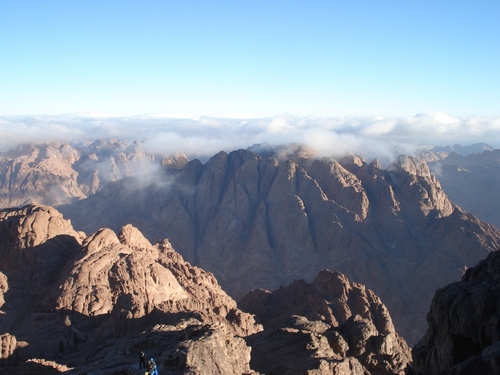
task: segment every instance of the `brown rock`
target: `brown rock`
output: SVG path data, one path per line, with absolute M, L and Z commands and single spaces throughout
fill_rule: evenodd
M 4 295 L 8 290 L 8 281 L 6 276 L 1 272 L 0 273 L 0 308 L 4 305 L 5 301 Z
M 107 141 L 101 140 L 79 147 L 73 146 L 66 143 L 55 142 L 44 144 L 25 144 L 0 154 L 0 208 L 30 204 L 56 205 L 70 202 L 75 199 L 82 199 L 102 188 L 108 181 L 115 181 L 135 174 L 154 161 L 156 157 L 145 153 L 137 142 L 131 145 L 112 139 Z M 170 159 L 177 160 L 176 166 L 182 165 L 182 156 L 177 156 Z
M 235 301 L 222 291 L 213 275 L 184 261 L 167 240 L 153 245 L 134 227 L 126 225 L 118 235 L 108 229 L 102 229 L 83 240 L 53 207 L 28 206 L 20 210 L 5 210 L 0 212 L 0 258 L 14 261 L 0 263 L 2 279 L 2 291 L 8 290 L 0 321 L 0 329 L 16 336 L 24 344 L 13 345 L 9 336 L 2 337 L 3 353 L 15 353 L 18 362 L 1 362 L 2 371 L 45 374 L 51 371 L 74 367 L 73 373 L 125 371 L 135 371 L 136 361 L 131 360 L 130 353 L 148 349 L 150 355 L 160 359 L 159 367 L 163 370 L 176 368 L 181 372 L 199 368 L 200 363 L 195 363 L 190 353 L 218 353 L 217 359 L 203 358 L 230 373 L 238 373 L 243 369 L 249 372 L 249 349 L 242 339 L 234 337 L 252 334 L 262 329 L 250 315 L 239 310 Z M 186 360 L 183 366 L 171 362 L 174 348 L 179 342 L 179 334 L 186 335 L 191 326 L 214 326 L 206 334 L 189 338 L 200 343 L 186 343 Z M 165 331 L 176 332 L 175 337 L 164 335 Z M 41 277 L 47 273 L 49 268 L 51 277 Z M 62 257 L 56 262 L 53 258 Z
M 7 333 L 0 335 L 0 359 L 5 360 L 3 359 L 7 359 L 12 356 L 16 348 L 17 344 L 17 342 L 16 337 L 8 333 Z
M 466 271 L 460 282 L 451 284 L 437 291 L 435 295 L 427 318 L 429 326 L 426 334 L 413 349 L 414 369 L 415 373 L 428 375 L 441 374 L 467 375 L 498 373 L 500 358 L 500 306 L 498 302 L 500 298 L 500 252 L 494 252 L 489 254 L 487 258 Z
M 422 161 L 408 157 L 400 157 L 384 171 L 376 161 L 369 164 L 355 155 L 338 160 L 313 160 L 306 154 L 294 154 L 292 159 L 258 155 L 249 151 L 239 150 L 228 154 L 221 152 L 202 165 L 197 159 L 159 178 L 168 188 L 137 189 L 141 182 L 121 181 L 110 184 L 93 196 L 62 209 L 78 228 L 92 233 L 102 225 L 118 232 L 123 225 L 131 222 L 152 242 L 167 237 L 187 261 L 214 273 L 225 290 L 236 299 L 257 288 L 274 289 L 298 279 L 312 281 L 319 271 L 326 268 L 338 270 L 351 279 L 366 285 L 380 296 L 391 311 L 395 326 L 410 342 L 415 342 L 425 331 L 425 314 L 435 289 L 460 277 L 459 268 L 473 264 L 500 245 L 500 232 L 449 202 L 439 183 Z
M 252 348 L 252 368 L 262 373 L 313 373 L 326 374 L 334 370 L 343 375 L 347 363 L 352 364 L 354 373 L 405 374 L 410 362 L 410 351 L 405 341 L 395 331 L 388 311 L 377 296 L 362 285 L 349 282 L 345 276 L 337 272 L 321 271 L 312 284 L 298 281 L 272 292 L 260 290 L 249 293 L 239 303 L 240 308 L 253 314 L 264 324 L 266 331 L 247 337 L 247 342 Z
M 443 189 L 451 200 L 479 218 L 490 223 L 498 228 L 500 227 L 500 216 L 497 201 L 497 193 L 500 187 L 500 150 L 487 149 L 466 155 L 453 152 L 444 157 L 439 158 L 429 164 L 430 169 L 435 173 L 441 184 Z
M 213 325 L 211 326 L 204 326 L 192 327 L 188 335 L 188 339 L 181 342 L 175 346 L 172 357 L 172 361 L 176 370 L 188 370 L 190 374 L 221 374 L 219 375 L 232 374 L 236 375 L 245 374 L 256 374 L 250 368 L 250 349 L 242 338 L 235 337 L 221 325 Z

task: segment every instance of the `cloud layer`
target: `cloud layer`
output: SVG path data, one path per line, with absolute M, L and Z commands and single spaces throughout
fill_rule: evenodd
M 295 143 L 306 144 L 322 156 L 338 155 L 348 152 L 388 158 L 396 153 L 411 153 L 415 147 L 425 145 L 451 145 L 457 143 L 464 145 L 480 142 L 488 143 L 496 148 L 500 148 L 500 118 L 480 117 L 453 117 L 441 112 L 420 114 L 410 117 L 337 117 L 333 118 L 301 117 L 285 114 L 271 118 L 235 118 L 213 117 L 185 118 L 151 115 L 120 117 L 96 114 L 61 115 L 55 116 L 0 116 L 0 150 L 5 150 L 21 143 L 58 141 L 69 142 L 92 141 L 99 138 L 115 138 L 127 141 L 142 141 L 146 151 L 167 155 L 180 152 L 194 157 L 208 157 L 220 151 L 230 151 L 261 143 L 276 145 Z

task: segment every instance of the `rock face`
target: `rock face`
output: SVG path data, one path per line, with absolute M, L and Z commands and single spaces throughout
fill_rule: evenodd
M 7 334 L 0 335 L 0 359 L 3 360 L 7 359 L 13 355 L 17 345 L 17 341 L 15 337 L 7 333 Z
M 438 177 L 444 190 L 451 200 L 478 217 L 500 228 L 500 208 L 498 204 L 497 194 L 500 188 L 500 150 L 496 150 L 486 150 L 480 153 L 471 154 L 466 156 L 453 152 L 449 154 L 444 158 L 429 163 L 429 166 Z
M 108 141 L 100 140 L 81 146 L 72 146 L 66 143 L 30 144 L 21 145 L 16 148 L 0 154 L 0 207 L 22 206 L 29 203 L 34 204 L 56 205 L 70 202 L 75 199 L 81 199 L 96 192 L 107 182 L 114 181 L 139 173 L 154 166 L 155 156 L 146 154 L 140 147 L 139 143 L 127 144 L 113 139 Z M 167 159 L 163 162 L 174 165 L 175 159 Z M 176 165 L 183 165 L 179 158 Z
M 263 373 L 288 374 L 403 374 L 409 369 L 410 351 L 405 341 L 396 333 L 390 316 L 385 306 L 374 293 L 362 285 L 349 282 L 345 276 L 337 272 L 321 271 L 313 282 L 309 284 L 301 280 L 271 292 L 263 290 L 256 290 L 245 296 L 238 304 L 241 309 L 256 315 L 264 325 L 265 331 L 246 337 L 247 342 L 252 348 L 252 368 Z
M 425 315 L 435 289 L 460 278 L 460 268 L 474 264 L 500 245 L 500 231 L 468 214 L 449 200 L 424 162 L 403 155 L 383 171 L 376 160 L 368 164 L 359 157 L 349 156 L 340 160 L 312 159 L 304 152 L 284 160 L 267 149 L 265 157 L 249 151 L 240 150 L 228 154 L 221 152 L 204 164 L 194 159 L 181 169 L 165 168 L 164 173 L 156 177 L 157 184 L 146 184 L 137 177 L 110 183 L 89 198 L 59 208 L 77 227 L 89 233 L 103 226 L 118 232 L 126 223 L 133 223 L 151 242 L 167 237 L 186 260 L 215 274 L 224 289 L 235 298 L 240 298 L 251 290 L 259 288 L 274 289 L 298 279 L 312 281 L 319 271 L 326 268 L 338 270 L 352 280 L 365 284 L 380 296 L 391 312 L 397 330 L 412 344 L 425 332 Z
M 461 281 L 449 285 L 437 291 L 435 295 L 427 318 L 429 326 L 426 334 L 413 349 L 414 370 L 417 375 L 451 374 L 455 375 L 496 374 L 500 372 L 500 251 L 490 253 L 486 259 L 466 271 Z
M 0 288 L 3 301 L 0 319 L 1 368 L 10 373 L 52 373 L 66 370 L 76 374 L 97 373 L 108 374 L 138 371 L 138 353 L 142 350 L 156 359 L 160 370 L 171 370 L 175 373 L 204 373 L 202 363 L 209 365 L 213 374 L 235 374 L 250 373 L 250 349 L 240 337 L 263 330 L 252 316 L 239 310 L 235 301 L 222 290 L 213 275 L 184 261 L 166 239 L 153 245 L 135 228 L 129 225 L 124 227 L 118 235 L 108 229 L 101 229 L 86 238 L 82 232 L 75 232 L 68 221 L 54 208 L 43 206 L 28 206 L 23 208 L 0 210 Z

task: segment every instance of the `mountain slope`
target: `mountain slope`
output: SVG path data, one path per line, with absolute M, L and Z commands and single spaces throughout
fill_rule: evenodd
M 389 312 L 377 296 L 363 285 L 352 283 L 342 274 L 325 270 L 320 272 L 311 284 L 300 280 L 271 292 L 261 289 L 248 293 L 238 304 L 241 309 L 256 315 L 264 325 L 265 331 L 248 336 L 246 340 L 252 348 L 252 368 L 264 373 L 291 373 L 292 367 L 295 371 L 318 368 L 324 369 L 324 373 L 336 373 L 347 367 L 351 369 L 350 373 L 406 374 L 410 360 L 410 350 L 403 339 L 395 331 Z
M 500 150 L 487 150 L 479 153 L 462 156 L 456 153 L 451 153 L 445 158 L 429 163 L 429 167 L 436 173 L 444 189 L 451 200 L 473 214 L 499 228 L 500 228 L 500 211 L 497 197 L 500 186 Z
M 155 156 L 145 153 L 137 142 L 130 144 L 112 139 L 110 140 L 100 140 L 79 146 L 56 142 L 44 144 L 24 144 L 5 152 L 0 152 L 0 207 L 22 206 L 29 203 L 34 204 L 56 205 L 84 198 L 96 192 L 105 184 L 110 181 L 115 181 L 157 167 L 162 160 L 155 162 Z M 176 159 L 166 159 L 162 161 L 171 165 L 175 165 Z M 176 160 L 182 164 L 183 160 Z
M 459 269 L 475 263 L 499 245 L 500 233 L 497 229 L 478 220 L 450 202 L 426 164 L 409 157 L 400 157 L 384 171 L 376 161 L 368 164 L 358 157 L 351 156 L 338 160 L 297 157 L 283 160 L 273 156 L 261 156 L 249 151 L 240 150 L 227 154 L 222 152 L 212 157 L 205 165 L 195 159 L 180 169 L 165 168 L 163 172 L 147 179 L 130 178 L 111 183 L 89 198 L 60 208 L 76 227 L 91 233 L 101 226 L 116 230 L 130 222 L 153 242 L 166 236 L 188 261 L 214 273 L 225 290 L 236 299 L 255 288 L 274 289 L 298 279 L 312 280 L 318 271 L 326 268 L 338 270 L 352 280 L 365 284 L 379 295 L 390 310 L 399 332 L 411 343 L 424 333 L 426 311 L 434 290 L 441 285 L 454 281 L 461 275 Z
M 54 208 L 43 206 L 27 206 L 20 209 L 0 210 L 0 288 L 2 299 L 0 319 L 0 368 L 11 373 L 52 373 L 74 369 L 70 373 L 122 373 L 133 370 L 138 363 L 130 358 L 131 353 L 135 358 L 142 349 L 157 360 L 160 368 L 179 371 L 213 369 L 213 373 L 228 374 L 250 373 L 250 349 L 240 337 L 255 333 L 262 329 L 249 314 L 241 312 L 234 301 L 221 289 L 213 275 L 189 264 L 165 241 L 152 245 L 132 226 L 125 226 L 118 235 L 108 229 L 102 229 L 88 237 L 74 231 L 70 224 Z M 191 360 L 201 353 L 204 364 Z M 215 353 L 213 358 L 206 353 Z
M 159 373 L 182 374 L 258 375 L 255 369 L 268 371 L 270 363 L 265 364 L 269 355 L 275 355 L 273 371 L 277 374 L 301 374 L 378 375 L 403 374 L 409 363 L 409 351 L 405 342 L 395 331 L 387 310 L 378 297 L 362 285 L 351 283 L 339 272 L 321 271 L 311 286 L 299 280 L 289 287 L 278 291 L 280 303 L 271 306 L 281 311 L 278 324 L 269 324 L 269 319 L 258 311 L 266 326 L 266 332 L 253 316 L 239 309 L 236 304 L 219 286 L 213 275 L 189 264 L 164 240 L 153 245 L 132 225 L 125 225 L 118 235 L 108 229 L 101 229 L 89 236 L 76 232 L 57 210 L 46 206 L 27 206 L 20 209 L 0 210 L 0 372 L 12 374 L 141 374 L 138 358 L 141 351 L 155 358 Z M 258 291 L 247 297 L 247 307 L 269 305 Z M 320 306 L 322 310 L 312 311 L 311 306 Z

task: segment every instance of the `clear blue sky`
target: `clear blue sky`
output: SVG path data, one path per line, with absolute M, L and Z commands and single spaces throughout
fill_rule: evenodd
M 375 115 L 407 116 L 422 112 L 443 111 L 452 115 L 500 116 L 500 1 L 241 1 L 91 1 L 0 0 L 0 115 L 20 115 L 101 112 L 123 115 L 162 113 L 194 115 L 232 114 L 258 117 L 289 113 L 302 116 Z

